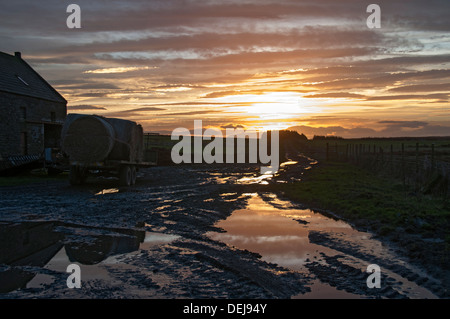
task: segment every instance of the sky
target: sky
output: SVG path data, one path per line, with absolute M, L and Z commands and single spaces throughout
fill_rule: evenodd
M 294 129 L 310 137 L 317 135 L 335 135 L 345 137 L 450 136 L 450 0 L 369 0 L 241 0 L 229 1 L 207 0 L 96 0 L 0 1 L 0 51 L 12 54 L 16 51 L 68 100 L 68 113 L 95 114 L 132 120 L 141 124 L 146 132 L 169 134 L 176 128 L 193 128 L 194 120 L 201 120 L 205 128 L 241 128 L 252 130 Z M 71 13 L 66 13 L 67 5 L 77 3 L 81 10 L 81 28 L 68 29 L 66 22 Z M 369 28 L 366 22 L 371 13 L 365 12 L 370 3 L 377 3 L 381 10 L 381 28 Z

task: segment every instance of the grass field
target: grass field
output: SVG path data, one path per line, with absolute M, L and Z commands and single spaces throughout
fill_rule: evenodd
M 404 153 L 405 156 L 417 156 L 421 157 L 426 156 L 430 157 L 432 153 L 436 160 L 442 161 L 450 163 L 450 137 L 445 137 L 439 138 L 435 137 L 427 138 L 378 138 L 356 139 L 342 139 L 320 140 L 309 140 L 306 144 L 311 155 L 315 155 L 322 158 L 326 157 L 327 148 L 330 155 L 334 156 L 337 152 L 340 157 L 346 156 L 353 151 L 361 151 L 366 154 L 378 154 L 381 152 L 387 155 Z
M 43 174 L 35 173 L 31 173 L 30 170 L 27 170 L 17 175 L 4 177 L 0 177 L 0 187 L 15 186 L 25 185 L 35 183 L 50 181 L 63 181 L 68 180 L 68 173 L 64 172 L 60 174 L 52 176 L 47 175 L 42 173 Z
M 177 141 L 172 141 L 170 135 L 166 135 L 150 134 L 146 133 L 148 134 L 144 134 L 144 145 L 145 149 L 149 149 L 156 148 L 169 150 L 171 149 L 173 145 L 177 143 Z
M 380 147 L 387 149 L 392 145 L 397 149 L 400 149 L 402 143 L 405 145 L 405 149 L 414 149 L 417 142 L 422 147 L 431 147 L 431 144 L 434 144 L 438 149 L 441 148 L 450 151 L 450 137 L 419 137 L 415 138 L 411 137 L 412 138 L 370 138 L 348 139 L 317 139 L 309 140 L 308 143 L 312 146 L 321 147 L 325 147 L 327 143 L 331 146 L 336 144 L 340 145 L 353 144 L 361 144 L 372 145 L 374 144 Z
M 366 226 L 382 235 L 392 234 L 399 230 L 432 238 L 438 238 L 450 244 L 450 203 L 442 198 L 433 196 L 414 193 L 408 188 L 394 180 L 377 175 L 363 168 L 344 162 L 326 162 L 318 165 L 307 171 L 302 181 L 286 184 L 273 185 L 274 190 L 281 193 L 288 198 L 315 208 L 334 212 L 341 217 L 361 226 Z

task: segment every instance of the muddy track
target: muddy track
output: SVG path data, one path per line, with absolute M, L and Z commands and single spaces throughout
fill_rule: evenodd
M 45 277 L 44 283 L 32 288 L 28 283 L 1 296 L 4 298 L 151 298 L 155 297 L 182 298 L 206 298 L 217 297 L 240 298 L 286 298 L 307 290 L 304 277 L 292 271 L 263 262 L 257 254 L 243 251 L 209 239 L 203 235 L 209 231 L 222 231 L 213 226 L 217 221 L 225 218 L 233 211 L 246 205 L 246 199 L 239 196 L 245 191 L 257 191 L 261 185 L 235 185 L 233 181 L 244 176 L 254 176 L 259 168 L 255 166 L 243 166 L 239 168 L 228 166 L 220 166 L 214 169 L 199 166 L 161 167 L 141 171 L 139 181 L 134 188 L 115 189 L 115 181 L 100 179 L 91 180 L 84 186 L 74 188 L 63 182 L 55 182 L 5 188 L 1 189 L 2 203 L 0 218 L 6 233 L 15 225 L 21 225 L 29 231 L 43 225 L 50 226 L 52 234 L 56 234 L 66 254 L 79 252 L 77 261 L 82 260 L 86 264 L 94 264 L 94 272 L 107 274 L 84 282 L 81 290 L 69 290 L 66 286 L 67 273 L 50 269 L 42 264 L 35 266 L 3 262 L 3 273 L 20 272 L 26 276 Z M 122 254 L 112 251 L 110 241 L 125 241 L 140 231 L 176 235 L 179 239 L 169 243 L 143 249 L 138 249 Z M 111 255 L 118 260 L 111 264 L 107 261 Z M 5 251 L 12 247 L 2 247 Z M 83 267 L 89 270 L 90 265 Z M 41 235 L 49 237 L 48 233 Z
M 434 292 L 438 295 L 444 297 L 446 292 L 440 281 L 435 279 L 424 272 L 422 274 L 412 270 L 405 266 L 406 262 L 402 263 L 397 260 L 393 260 L 387 257 L 379 256 L 370 252 L 366 252 L 356 244 L 338 238 L 334 238 L 325 233 L 313 231 L 309 233 L 309 238 L 310 242 L 326 246 L 347 255 L 352 256 L 361 260 L 369 260 L 370 262 L 378 265 L 384 269 L 388 270 L 400 275 L 404 278 L 421 286 L 425 287 Z M 387 297 L 403 297 L 396 292 L 369 290 L 369 294 L 377 296 L 383 296 L 383 293 L 387 293 Z M 383 287 L 395 286 L 396 280 L 385 273 L 382 279 L 384 282 Z M 331 257 L 326 260 L 335 268 L 341 269 L 338 258 L 334 257 Z M 390 284 L 388 286 L 386 281 Z
M 224 244 L 207 236 L 208 232 L 224 232 L 215 223 L 227 219 L 234 211 L 247 207 L 249 193 L 257 193 L 269 203 L 274 198 L 265 194 L 266 186 L 256 183 L 240 183 L 240 179 L 258 176 L 259 167 L 248 165 L 189 165 L 169 167 L 158 167 L 141 171 L 136 186 L 128 188 L 117 188 L 115 179 L 91 179 L 82 187 L 70 187 L 67 182 L 52 182 L 21 186 L 0 188 L 1 201 L 0 216 L 1 235 L 9 240 L 1 240 L 0 283 L 13 273 L 17 279 L 9 289 L 3 289 L 0 298 L 290 298 L 308 293 L 314 280 L 365 298 L 406 298 L 400 289 L 390 289 L 396 279 L 384 277 L 385 289 L 377 292 L 368 292 L 364 285 L 367 274 L 344 261 L 343 254 L 372 261 L 398 272 L 402 270 L 352 244 L 320 232 L 310 232 L 309 241 L 334 249 L 343 255 L 322 255 L 320 259 L 308 262 L 304 271 L 298 271 L 265 261 L 258 253 Z M 68 289 L 66 283 L 68 275 L 64 270 L 68 263 L 81 263 L 82 275 L 82 289 Z M 273 180 L 298 178 L 304 168 L 310 166 L 311 160 L 304 158 L 291 170 L 287 170 Z M 439 290 L 438 283 L 429 284 L 430 289 Z M 277 207 L 277 203 L 272 201 L 273 207 Z

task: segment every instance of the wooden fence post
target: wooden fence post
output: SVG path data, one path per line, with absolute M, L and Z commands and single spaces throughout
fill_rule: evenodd
M 435 157 L 434 146 L 435 146 L 433 142 L 431 145 L 431 168 L 433 172 L 435 168 Z
M 419 144 L 417 141 L 416 146 L 416 175 L 418 175 L 419 167 Z
M 401 146 L 401 164 L 402 172 L 403 186 L 405 186 L 405 181 L 406 183 L 405 177 L 406 179 L 405 173 L 405 169 L 404 152 L 404 143 L 402 143 Z
M 394 172 L 393 157 L 393 144 L 391 144 L 390 147 L 390 162 L 391 174 L 395 173 Z
M 416 168 L 415 185 L 415 190 L 417 191 L 419 187 L 419 144 L 417 141 L 416 146 Z

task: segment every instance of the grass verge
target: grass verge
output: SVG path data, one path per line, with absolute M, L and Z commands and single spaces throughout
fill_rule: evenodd
M 448 202 L 440 198 L 413 193 L 401 184 L 392 179 L 382 177 L 349 163 L 333 162 L 325 162 L 317 165 L 305 172 L 302 181 L 285 184 L 273 184 L 273 190 L 293 201 L 299 202 L 317 210 L 330 211 L 359 228 L 368 230 L 393 241 L 401 242 L 407 248 L 411 257 L 423 258 L 428 255 L 427 248 L 431 252 L 439 251 L 439 264 L 449 263 L 450 241 L 450 206 Z
M 25 172 L 20 174 L 12 176 L 0 177 L 0 187 L 5 187 L 18 186 L 36 183 L 51 181 L 62 181 L 68 179 L 68 173 L 63 173 L 53 176 L 46 175 L 42 174 L 33 174 L 29 172 Z
M 389 179 L 383 178 L 364 169 L 348 163 L 332 162 L 326 162 L 318 165 L 307 171 L 302 181 L 288 184 L 279 184 L 272 186 L 279 192 L 290 199 L 300 202 L 319 209 L 333 211 L 341 217 L 350 221 L 359 222 L 365 222 L 371 225 L 379 224 L 386 232 L 393 231 L 397 227 L 402 227 L 406 230 L 412 228 L 424 235 L 437 235 L 436 229 L 450 220 L 450 205 L 441 198 L 432 197 L 414 193 L 404 188 L 402 184 Z

